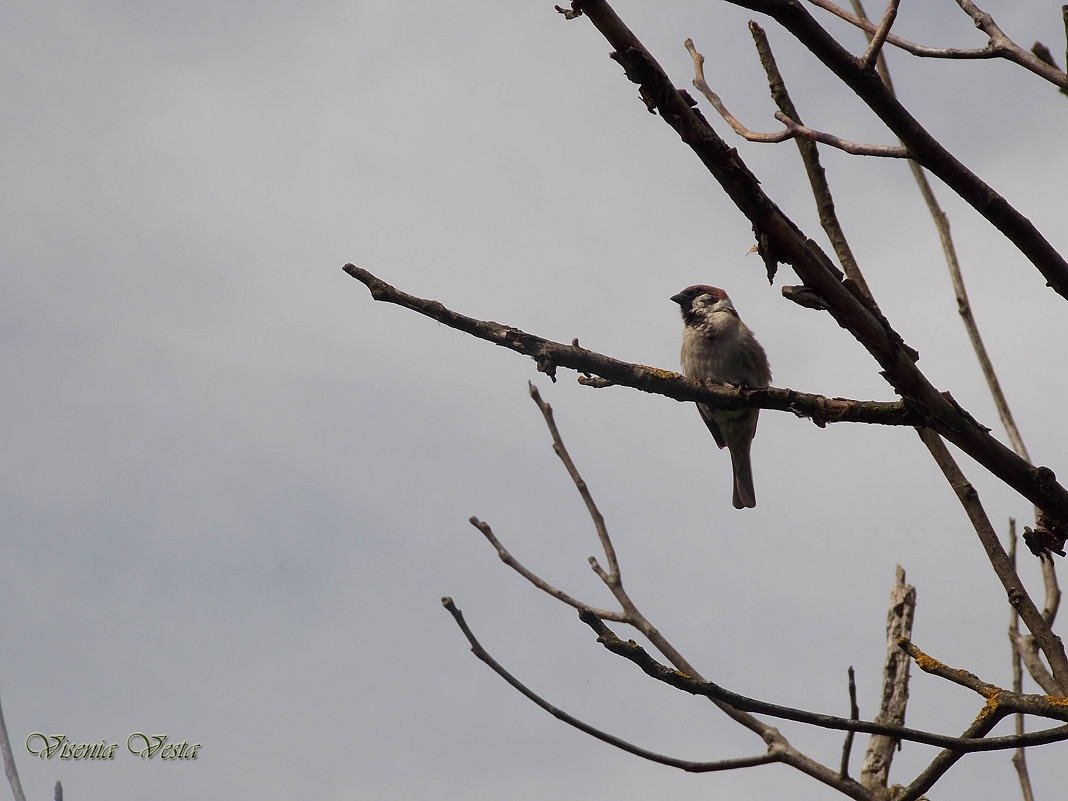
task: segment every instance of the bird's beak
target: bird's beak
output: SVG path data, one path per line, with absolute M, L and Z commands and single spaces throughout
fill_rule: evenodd
M 670 300 L 680 305 L 680 306 L 684 304 L 685 300 L 684 294 L 680 293 L 675 295 L 671 296 Z

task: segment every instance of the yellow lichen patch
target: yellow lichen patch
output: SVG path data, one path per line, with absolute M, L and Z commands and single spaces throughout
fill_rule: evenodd
M 947 668 L 944 664 L 916 648 L 917 652 L 914 658 L 917 665 L 926 672 L 932 673 Z
M 637 364 L 636 366 L 650 373 L 659 378 L 669 379 L 670 378 L 676 378 L 680 376 L 680 374 L 672 371 L 641 364 Z
M 988 698 L 983 708 L 979 713 L 976 718 L 977 721 L 984 719 L 994 713 L 998 707 L 998 693 L 995 692 Z
M 1055 706 L 1068 707 L 1068 697 L 1058 696 L 1051 696 L 1047 695 L 1045 698 L 1046 702 Z

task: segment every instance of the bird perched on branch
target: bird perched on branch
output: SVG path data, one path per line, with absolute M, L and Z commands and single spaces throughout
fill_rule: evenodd
M 746 388 L 762 388 L 770 385 L 771 374 L 766 354 L 748 327 L 740 319 L 729 297 L 722 289 L 705 285 L 693 285 L 672 296 L 671 300 L 679 304 L 684 325 L 681 358 L 684 373 L 689 377 Z M 756 506 L 750 459 L 751 444 L 756 431 L 759 409 L 716 410 L 705 404 L 697 403 L 698 411 L 719 447 L 728 449 L 731 456 L 733 472 L 733 507 L 741 509 Z

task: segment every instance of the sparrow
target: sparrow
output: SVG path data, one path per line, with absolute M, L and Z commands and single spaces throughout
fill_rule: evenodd
M 679 305 L 684 325 L 681 352 L 681 363 L 686 377 L 746 388 L 763 388 L 770 385 L 771 373 L 765 351 L 739 316 L 727 294 L 722 289 L 705 285 L 693 285 L 670 298 Z M 731 457 L 733 472 L 733 506 L 738 509 L 755 507 L 756 503 L 751 469 L 750 452 L 758 421 L 759 409 L 719 410 L 698 402 L 697 409 L 719 448 L 728 448 Z

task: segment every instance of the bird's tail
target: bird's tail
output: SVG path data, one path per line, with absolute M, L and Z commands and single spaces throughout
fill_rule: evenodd
M 751 467 L 749 447 L 730 449 L 734 479 L 733 486 L 733 497 L 732 502 L 735 509 L 755 508 L 756 502 Z

